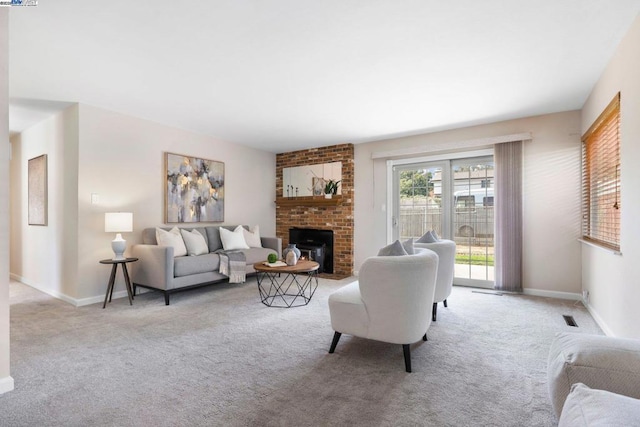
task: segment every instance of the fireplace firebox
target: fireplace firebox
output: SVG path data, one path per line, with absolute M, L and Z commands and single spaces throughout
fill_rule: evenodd
M 333 230 L 328 230 L 293 227 L 289 229 L 289 243 L 294 243 L 300 249 L 302 254 L 319 263 L 319 273 L 326 273 L 333 274 Z

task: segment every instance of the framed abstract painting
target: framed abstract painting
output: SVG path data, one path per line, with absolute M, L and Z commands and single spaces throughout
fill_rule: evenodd
M 174 223 L 224 222 L 224 163 L 217 161 L 171 153 L 165 153 L 165 223 Z

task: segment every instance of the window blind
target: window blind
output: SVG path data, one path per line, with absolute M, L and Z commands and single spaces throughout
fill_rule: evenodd
M 582 193 L 583 239 L 619 251 L 620 247 L 620 214 L 621 210 L 620 189 L 620 93 L 618 93 L 585 134 L 582 138 Z

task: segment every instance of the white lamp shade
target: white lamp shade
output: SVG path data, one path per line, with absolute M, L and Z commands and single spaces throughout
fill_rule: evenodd
M 133 214 L 126 212 L 119 212 L 115 213 L 105 213 L 105 232 L 114 232 L 118 233 L 123 232 L 132 232 L 132 218 Z

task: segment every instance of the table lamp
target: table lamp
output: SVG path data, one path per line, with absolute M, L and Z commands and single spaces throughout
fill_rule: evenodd
M 113 261 L 121 260 L 125 260 L 124 253 L 126 249 L 126 242 L 122 237 L 120 233 L 123 232 L 132 232 L 132 213 L 122 212 L 117 213 L 105 213 L 105 232 L 115 232 L 117 234 L 111 245 L 115 255 L 112 259 Z

